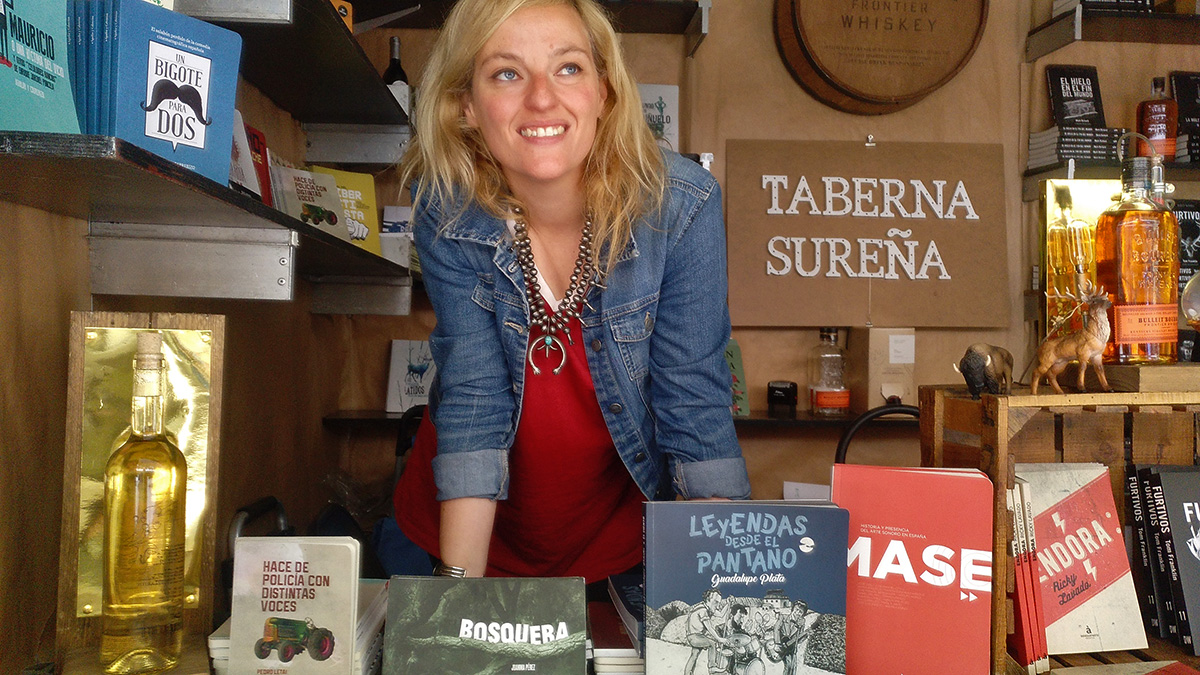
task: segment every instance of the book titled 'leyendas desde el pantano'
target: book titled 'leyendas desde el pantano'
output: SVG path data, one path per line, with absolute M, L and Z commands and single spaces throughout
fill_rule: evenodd
M 556 578 L 469 578 L 396 576 L 389 581 L 388 614 L 385 627 L 384 672 L 390 675 L 493 675 L 519 673 L 550 675 L 583 675 L 586 670 L 586 608 L 583 578 L 576 577 Z
M 647 675 L 675 675 L 697 673 L 845 673 L 847 513 L 827 502 L 822 505 L 781 502 L 688 502 L 650 502 L 645 505 L 645 658 Z

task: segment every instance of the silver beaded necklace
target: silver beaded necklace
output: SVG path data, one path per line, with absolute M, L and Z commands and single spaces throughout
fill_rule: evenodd
M 569 320 L 580 316 L 580 307 L 596 273 L 596 267 L 592 252 L 592 226 L 590 214 L 586 219 L 581 236 L 578 253 L 567 291 L 554 312 L 547 312 L 542 295 L 528 233 L 528 227 L 523 217 L 523 210 L 517 206 L 514 210 L 515 215 L 513 251 L 522 270 L 530 316 L 530 327 L 539 326 L 544 334 L 535 340 L 531 338 L 527 353 L 527 359 L 535 376 L 542 373 L 535 360 L 535 350 L 542 352 L 544 358 L 551 359 L 557 353 L 560 361 L 551 373 L 558 375 L 565 365 L 567 356 L 566 350 L 557 334 L 561 332 L 567 337 L 568 343 L 573 344 L 568 327 Z

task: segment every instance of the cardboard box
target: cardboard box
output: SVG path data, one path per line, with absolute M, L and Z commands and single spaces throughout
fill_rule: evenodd
M 914 380 L 915 352 L 915 328 L 850 328 L 846 351 L 847 358 L 846 375 L 847 385 L 850 390 L 852 412 L 859 413 L 886 404 L 888 396 L 900 396 L 902 404 L 917 405 L 917 390 Z

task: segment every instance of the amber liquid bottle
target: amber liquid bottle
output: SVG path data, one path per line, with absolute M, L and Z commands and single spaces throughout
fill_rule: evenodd
M 1161 165 L 1159 158 L 1126 157 L 1122 169 L 1122 193 L 1120 201 L 1101 214 L 1097 224 L 1096 243 L 1098 284 L 1106 290 L 1112 303 L 1109 318 L 1112 331 L 1103 356 L 1105 364 L 1175 363 L 1177 351 L 1178 280 L 1179 272 L 1178 245 L 1178 225 L 1173 213 L 1156 197 L 1155 182 L 1161 182 Z
M 1178 114 L 1177 102 L 1166 95 L 1165 77 L 1154 77 L 1150 98 L 1140 103 L 1137 109 L 1138 132 L 1149 139 L 1149 143 L 1138 140 L 1138 156 L 1150 156 L 1155 152 L 1168 160 L 1173 161 L 1175 155 Z
M 1081 283 L 1096 281 L 1095 235 L 1090 224 L 1073 216 L 1072 209 L 1073 202 L 1069 186 L 1060 185 L 1055 188 L 1055 197 L 1057 216 L 1047 227 L 1046 235 L 1047 281 L 1047 328 L 1060 334 L 1082 328 L 1082 316 L 1078 313 L 1073 313 L 1075 302 L 1063 294 L 1079 295 Z
M 113 675 L 162 672 L 175 666 L 181 653 L 183 637 L 186 476 L 186 461 L 181 451 L 162 433 L 162 372 L 161 333 L 151 331 L 138 333 L 134 372 L 130 437 L 111 456 L 105 468 L 105 511 L 103 605 L 101 655 L 104 672 Z

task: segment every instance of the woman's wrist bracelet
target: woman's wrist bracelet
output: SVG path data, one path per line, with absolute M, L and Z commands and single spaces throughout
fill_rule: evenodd
M 435 567 L 432 575 L 456 578 L 464 578 L 466 575 L 466 568 L 454 566 L 439 562 Z

